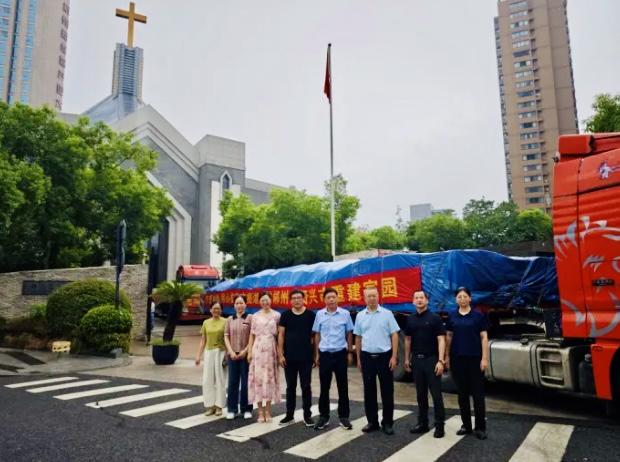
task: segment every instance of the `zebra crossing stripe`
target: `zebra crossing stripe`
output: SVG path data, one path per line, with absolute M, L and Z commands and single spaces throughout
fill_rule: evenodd
M 166 425 L 181 429 L 186 429 L 209 423 L 215 421 L 222 419 L 224 416 L 223 414 L 218 416 L 214 415 L 207 416 L 203 413 L 180 419 L 166 423 Z
M 203 402 L 203 396 L 200 395 L 189 398 L 161 403 L 159 404 L 139 408 L 121 412 L 121 414 L 133 417 L 139 417 L 169 410 L 181 407 L 197 404 Z
M 91 385 L 96 385 L 110 382 L 107 380 L 94 379 L 92 380 L 73 382 L 63 384 L 46 386 L 44 387 L 28 389 L 27 392 L 32 393 L 40 393 L 57 390 L 69 388 L 74 388 Z
M 438 459 L 463 438 L 463 436 L 457 436 L 456 431 L 460 429 L 461 423 L 460 416 L 455 416 L 445 421 L 445 436 L 442 438 L 434 438 L 432 433 L 427 433 L 421 436 L 408 445 L 401 449 L 383 461 L 386 462 L 415 462 L 419 461 L 430 462 L 434 461 Z
M 362 428 L 367 422 L 366 416 L 352 421 L 353 429 L 349 430 L 342 428 L 333 429 L 286 450 L 285 453 L 312 459 L 317 459 L 347 443 L 363 435 Z M 411 411 L 401 410 L 394 410 L 394 421 L 412 413 Z
M 4 386 L 12 389 L 17 388 L 23 388 L 33 386 L 49 384 L 53 383 L 64 382 L 78 379 L 78 377 L 57 377 L 55 378 L 18 383 L 6 385 Z
M 126 385 L 105 388 L 99 389 L 89 390 L 81 392 L 77 392 L 65 394 L 54 396 L 54 398 L 62 400 L 69 400 L 105 394 L 117 393 L 119 392 L 132 390 L 145 388 L 149 385 L 130 384 Z
M 185 389 L 171 388 L 173 389 L 168 389 L 127 396 L 99 401 L 87 403 L 86 406 L 94 408 L 104 408 L 126 404 L 139 401 L 151 399 L 183 393 L 189 392 L 190 391 Z
M 558 462 L 562 460 L 574 428 L 572 425 L 567 425 L 544 423 L 540 422 L 535 424 L 525 439 L 511 458 L 510 462 Z
M 226 432 L 217 435 L 218 437 L 237 442 L 245 442 L 257 437 L 262 436 L 271 432 L 286 428 L 286 426 L 280 426 L 279 421 L 284 418 L 287 414 L 283 414 L 273 417 L 273 421 L 268 423 L 262 423 L 258 422 Z M 297 421 L 303 419 L 303 410 L 299 410 L 294 413 L 294 419 Z M 311 408 L 312 415 L 318 414 L 318 406 L 314 404 Z M 337 404 L 332 403 L 329 408 L 332 410 L 337 409 Z

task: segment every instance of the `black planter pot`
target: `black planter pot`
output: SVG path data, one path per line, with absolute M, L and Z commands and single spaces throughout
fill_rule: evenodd
M 152 345 L 152 357 L 156 365 L 169 365 L 174 364 L 179 354 L 179 345 Z

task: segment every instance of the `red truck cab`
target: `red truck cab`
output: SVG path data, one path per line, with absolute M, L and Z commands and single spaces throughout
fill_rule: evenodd
M 579 339 L 591 342 L 590 347 L 596 395 L 605 400 L 620 400 L 620 157 L 620 133 L 604 134 L 561 135 L 558 144 L 558 158 L 555 167 L 553 201 L 553 220 L 554 242 L 562 315 L 562 334 L 565 339 Z
M 204 291 L 220 282 L 220 278 L 218 270 L 208 265 L 180 265 L 175 276 L 178 282 L 188 282 L 197 284 L 203 287 Z M 185 321 L 198 320 L 205 319 L 208 315 L 208 307 L 203 304 L 201 295 L 197 295 L 186 301 L 184 305 L 180 320 Z

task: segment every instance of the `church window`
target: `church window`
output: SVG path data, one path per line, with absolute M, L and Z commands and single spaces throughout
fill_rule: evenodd
M 222 175 L 221 179 L 222 191 L 226 191 L 230 190 L 232 182 L 230 175 L 226 172 Z

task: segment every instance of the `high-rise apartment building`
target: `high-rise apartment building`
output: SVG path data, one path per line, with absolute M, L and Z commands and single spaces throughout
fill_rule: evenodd
M 69 20 L 69 0 L 0 0 L 0 100 L 10 103 L 20 102 L 34 106 L 49 105 L 58 109 L 62 108 L 63 87 Z
M 551 211 L 551 192 L 553 177 L 553 159 L 559 134 L 577 133 L 578 126 L 566 5 L 566 0 L 498 0 L 498 16 L 494 19 L 499 80 L 504 147 L 509 198 L 521 208 L 537 207 L 547 212 Z

